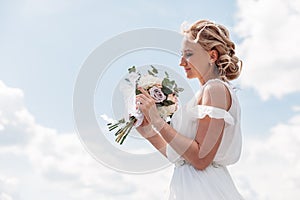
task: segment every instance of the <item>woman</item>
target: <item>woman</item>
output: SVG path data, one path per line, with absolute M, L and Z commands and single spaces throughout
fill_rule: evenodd
M 177 110 L 173 117 L 170 125 L 160 118 L 155 106 L 155 102 L 147 92 L 141 88 L 142 94 L 137 96 L 138 105 L 145 117 L 144 122 L 137 129 L 141 135 L 149 140 L 153 146 L 171 161 L 175 163 L 174 173 L 171 182 L 169 199 L 190 200 L 198 199 L 209 200 L 236 200 L 243 199 L 237 190 L 226 167 L 226 166 L 237 162 L 240 156 L 241 148 L 240 113 L 240 107 L 237 98 L 233 89 L 229 82 L 239 76 L 241 69 L 241 62 L 235 55 L 235 44 L 230 40 L 228 31 L 224 26 L 216 24 L 207 20 L 200 20 L 191 25 L 188 29 L 183 30 L 182 55 L 180 65 L 184 68 L 188 79 L 197 78 L 200 82 L 202 86 L 193 99 L 181 108 Z

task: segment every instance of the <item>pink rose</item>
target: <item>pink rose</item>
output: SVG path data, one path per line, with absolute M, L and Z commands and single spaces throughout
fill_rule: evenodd
M 149 93 L 150 95 L 156 102 L 157 103 L 163 102 L 166 98 L 166 96 L 164 94 L 161 90 L 161 89 L 155 86 L 153 86 L 153 87 L 149 89 Z

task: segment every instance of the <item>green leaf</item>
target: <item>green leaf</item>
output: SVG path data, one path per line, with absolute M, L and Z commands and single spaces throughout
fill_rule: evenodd
M 169 87 L 170 86 L 170 82 L 169 79 L 165 78 L 164 78 L 162 82 L 162 85 L 166 87 Z
M 157 103 L 155 103 L 157 108 L 160 107 L 164 106 L 163 105 L 163 103 L 161 102 Z
M 161 91 L 162 89 L 162 92 L 166 95 L 172 94 L 174 92 L 172 90 L 167 87 L 166 88 L 163 84 Z
M 170 81 L 170 83 L 172 87 L 172 89 L 175 84 L 176 84 L 174 80 Z
M 136 72 L 136 70 L 135 66 L 132 66 L 132 67 L 128 69 L 128 71 L 129 73 Z
M 155 74 L 149 70 L 148 71 L 149 75 L 155 76 Z
M 169 74 L 165 71 L 166 78 L 169 78 Z
M 125 118 L 123 118 L 118 121 L 120 123 L 125 123 Z
M 152 65 L 150 65 L 152 68 L 152 72 L 156 74 L 158 74 L 158 70 Z
M 184 88 L 177 88 L 178 93 L 179 92 L 183 92 L 184 90 Z
M 140 90 L 136 89 L 136 95 L 137 95 L 142 93 Z
M 174 104 L 174 102 L 170 100 L 165 100 L 162 102 L 164 106 L 169 106 Z

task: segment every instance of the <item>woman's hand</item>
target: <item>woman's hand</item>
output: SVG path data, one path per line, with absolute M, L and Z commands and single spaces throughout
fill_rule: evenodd
M 136 128 L 137 131 L 146 139 L 151 137 L 157 134 L 158 133 L 154 131 L 151 124 L 150 124 L 146 118 L 145 117 L 141 125 Z
M 166 146 L 167 144 L 165 140 L 153 129 L 152 125 L 148 122 L 146 118 L 145 117 L 141 125 L 135 129 L 146 139 L 158 150 L 166 157 L 167 157 L 166 152 Z
M 147 91 L 146 91 L 142 88 L 137 88 L 143 93 L 136 96 L 136 98 L 137 102 L 141 102 L 138 105 L 138 107 L 144 115 L 144 116 L 148 123 L 152 124 L 158 131 L 162 128 L 165 123 L 165 121 L 161 118 L 159 114 L 156 106 L 155 101 L 148 93 Z
M 160 116 L 156 107 L 155 100 L 149 95 L 147 91 L 146 91 L 142 88 L 137 88 L 143 93 L 136 96 L 137 103 L 138 102 L 139 102 L 138 107 L 144 115 L 144 116 L 150 124 L 151 123 L 155 121 L 160 118 Z

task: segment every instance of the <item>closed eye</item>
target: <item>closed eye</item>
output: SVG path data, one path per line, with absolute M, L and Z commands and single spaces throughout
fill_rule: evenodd
M 183 52 L 181 52 L 181 56 L 187 59 L 188 58 L 192 56 L 194 54 L 188 50 L 187 50 Z
M 192 53 L 187 53 L 186 52 L 185 57 L 189 57 L 193 55 Z
M 193 55 L 193 53 L 189 53 L 191 52 L 187 53 L 184 53 L 182 56 L 186 59 L 187 59 Z

